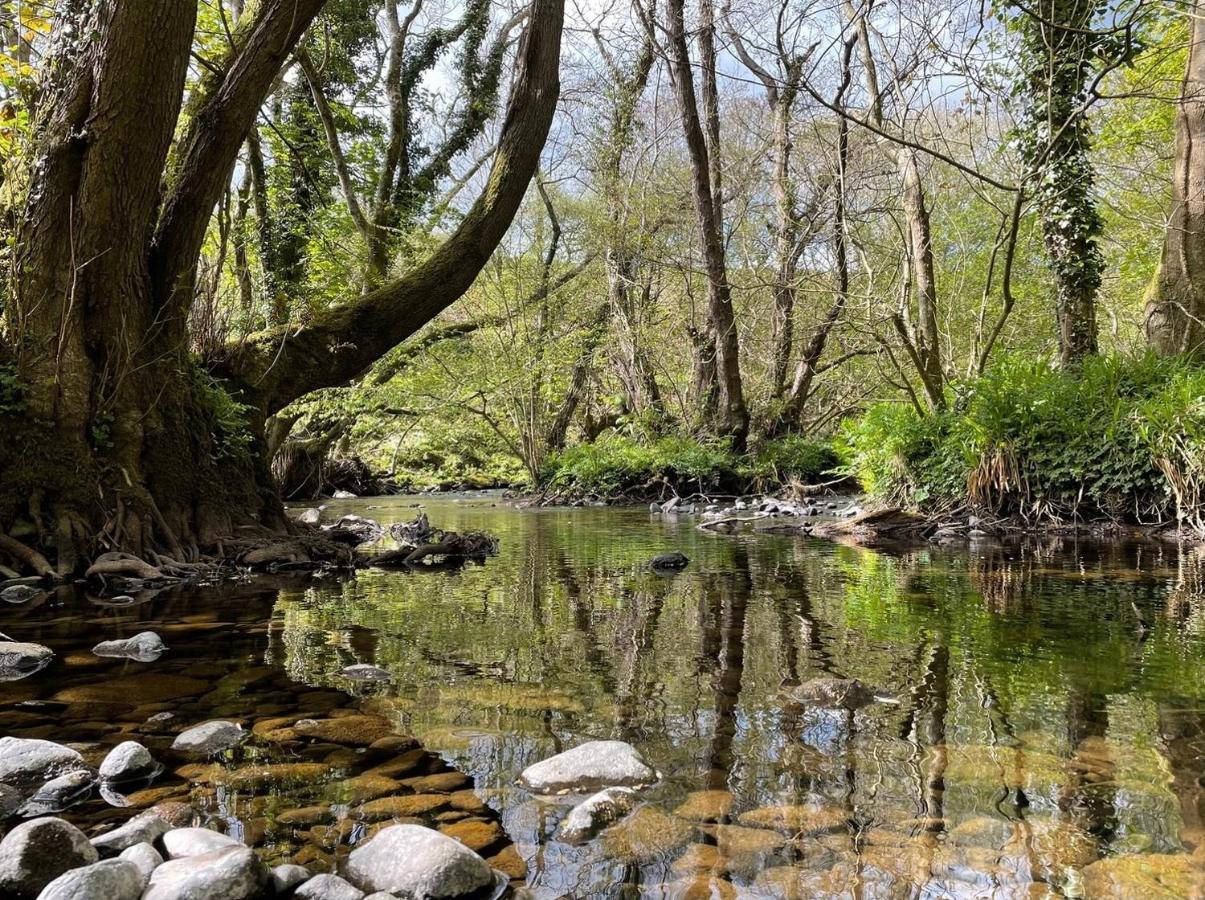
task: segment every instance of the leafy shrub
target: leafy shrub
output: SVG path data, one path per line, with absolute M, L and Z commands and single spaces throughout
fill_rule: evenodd
M 839 462 L 830 446 L 793 436 L 766 443 L 749 455 L 735 456 L 722 441 L 702 441 L 692 437 L 679 435 L 643 440 L 616 433 L 593 443 L 567 449 L 549 461 L 542 480 L 551 487 L 605 495 L 640 495 L 645 492 L 658 495 L 667 484 L 681 494 L 722 490 L 739 493 L 795 480 L 817 482 Z
M 249 429 L 249 419 L 250 407 L 234 399 L 221 384 L 197 367 L 193 372 L 193 381 L 196 394 L 209 421 L 210 433 L 213 445 L 213 455 L 217 459 L 245 458 L 250 452 L 254 439 Z
M 710 490 L 735 484 L 736 474 L 733 456 L 722 444 L 702 442 L 690 437 L 674 436 L 662 437 L 649 444 L 615 434 L 592 444 L 584 444 L 567 449 L 549 461 L 543 480 L 552 487 L 608 495 L 624 493 L 639 493 L 641 489 L 667 483 L 679 490 Z
M 750 459 L 742 466 L 742 473 L 754 480 L 776 483 L 795 481 L 812 484 L 825 480 L 839 464 L 839 458 L 830 443 L 811 440 L 795 435 L 766 442 L 756 448 Z
M 857 478 L 868 492 L 890 502 L 938 509 L 967 503 L 980 510 L 1048 517 L 1084 513 L 1144 519 L 1171 515 L 1174 497 L 1179 499 L 1182 513 L 1199 505 L 1205 480 L 1205 372 L 1186 362 L 1148 356 L 1129 358 L 1117 356 L 1088 359 L 1078 371 L 1061 371 L 1040 360 L 1014 355 L 1001 357 L 980 379 L 953 387 L 954 402 L 950 411 L 924 416 L 900 404 L 878 404 L 844 427 L 838 442 L 845 472 Z
M 26 386 L 17 373 L 15 366 L 0 364 L 0 414 L 18 414 L 24 411 L 26 403 Z

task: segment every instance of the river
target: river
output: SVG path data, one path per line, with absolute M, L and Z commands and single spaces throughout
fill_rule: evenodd
M 0 732 L 103 748 L 131 734 L 153 735 L 143 720 L 163 711 L 189 721 L 235 716 L 265 733 L 315 709 L 381 717 L 465 776 L 505 830 L 488 849 L 504 847 L 535 897 L 1194 896 L 1205 868 L 1205 694 L 1205 565 L 1199 552 L 1150 543 L 1080 543 L 1064 537 L 874 549 L 766 534 L 719 535 L 699 532 L 693 521 L 619 508 L 518 510 L 491 494 L 331 501 L 327 517 L 351 511 L 387 523 L 412 518 L 420 502 L 436 527 L 491 532 L 501 540 L 499 556 L 449 572 L 362 571 L 352 578 L 279 578 L 167 591 L 129 608 L 101 605 L 78 589 L 65 589 L 43 604 L 6 610 L 5 633 L 54 648 L 56 661 L 32 677 L 0 686 Z M 334 740 L 321 759 L 286 742 L 250 753 L 266 775 L 235 781 L 203 766 L 175 768 L 140 801 L 188 800 L 211 824 L 257 844 L 276 861 L 301 855 L 311 867 L 332 866 L 371 829 L 357 811 L 369 791 L 347 793 L 348 778 L 366 778 L 354 745 Z M 634 815 L 584 846 L 562 845 L 553 834 L 567 806 L 531 797 L 514 785 L 523 767 L 593 737 L 628 740 L 663 774 Z M 857 677 L 886 699 L 847 713 L 791 703 L 789 687 L 820 675 Z M 154 663 L 93 658 L 92 643 L 149 629 L 161 634 L 171 649 Z M 338 671 L 352 663 L 372 663 L 392 673 L 390 684 L 352 686 Z M 647 570 L 650 556 L 681 549 L 692 561 L 671 578 Z M 62 814 L 92 826 L 120 813 L 94 798 Z

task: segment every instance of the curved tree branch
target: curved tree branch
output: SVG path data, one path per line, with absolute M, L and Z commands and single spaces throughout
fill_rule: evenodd
M 315 389 L 342 384 L 362 373 L 383 354 L 419 329 L 465 293 L 505 235 L 538 166 L 559 96 L 559 61 L 564 0 L 533 0 L 531 18 L 518 52 L 516 77 L 488 184 L 455 233 L 426 260 L 404 276 L 345 304 L 325 310 L 302 328 L 282 327 L 253 337 L 243 345 L 231 348 L 228 358 L 216 366 L 220 373 L 236 379 L 266 414 L 274 413 L 291 401 Z

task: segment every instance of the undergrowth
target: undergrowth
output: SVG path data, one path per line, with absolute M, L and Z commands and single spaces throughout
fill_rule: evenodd
M 1200 529 L 1205 485 L 1205 369 L 1186 361 L 1148 355 L 1137 358 L 1114 356 L 1087 359 L 1077 371 L 1059 371 L 1044 361 L 1006 354 L 978 380 L 953 386 L 949 410 L 926 416 L 903 404 L 878 403 L 857 419 L 845 423 L 836 441 L 843 472 L 857 479 L 868 493 L 885 502 L 933 510 L 965 506 L 989 513 L 1047 520 L 1102 517 L 1143 522 L 1178 520 Z
M 736 455 L 722 442 L 701 440 L 688 436 L 667 436 L 643 442 L 623 435 L 611 435 L 593 443 L 574 446 L 551 458 L 540 479 L 545 486 L 563 492 L 627 497 L 660 496 L 667 487 L 682 495 L 693 493 L 742 493 L 771 489 L 792 481 L 811 484 L 822 481 L 839 460 L 827 444 L 793 437 L 762 443 L 746 455 Z

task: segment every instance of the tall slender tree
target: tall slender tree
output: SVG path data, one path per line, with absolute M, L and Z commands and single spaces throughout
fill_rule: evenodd
M 1188 57 L 1176 114 L 1176 136 L 1171 209 L 1166 230 L 1161 262 L 1147 297 L 1145 322 L 1146 334 L 1153 347 L 1162 354 L 1188 353 L 1199 356 L 1205 346 L 1205 20 L 1205 9 L 1199 1 L 1190 8 Z
M 700 25 L 701 57 L 704 90 L 702 122 L 696 93 L 693 69 L 686 37 L 684 0 L 667 0 L 670 73 L 677 99 L 689 158 L 697 228 L 706 273 L 708 293 L 708 331 L 715 344 L 715 363 L 719 400 L 714 423 L 718 432 L 731 439 L 734 449 L 741 453 L 745 449 L 749 428 L 749 416 L 745 403 L 739 357 L 739 338 L 732 304 L 723 237 L 723 211 L 719 139 L 718 101 L 715 92 L 714 18 L 709 0 L 703 0 Z

